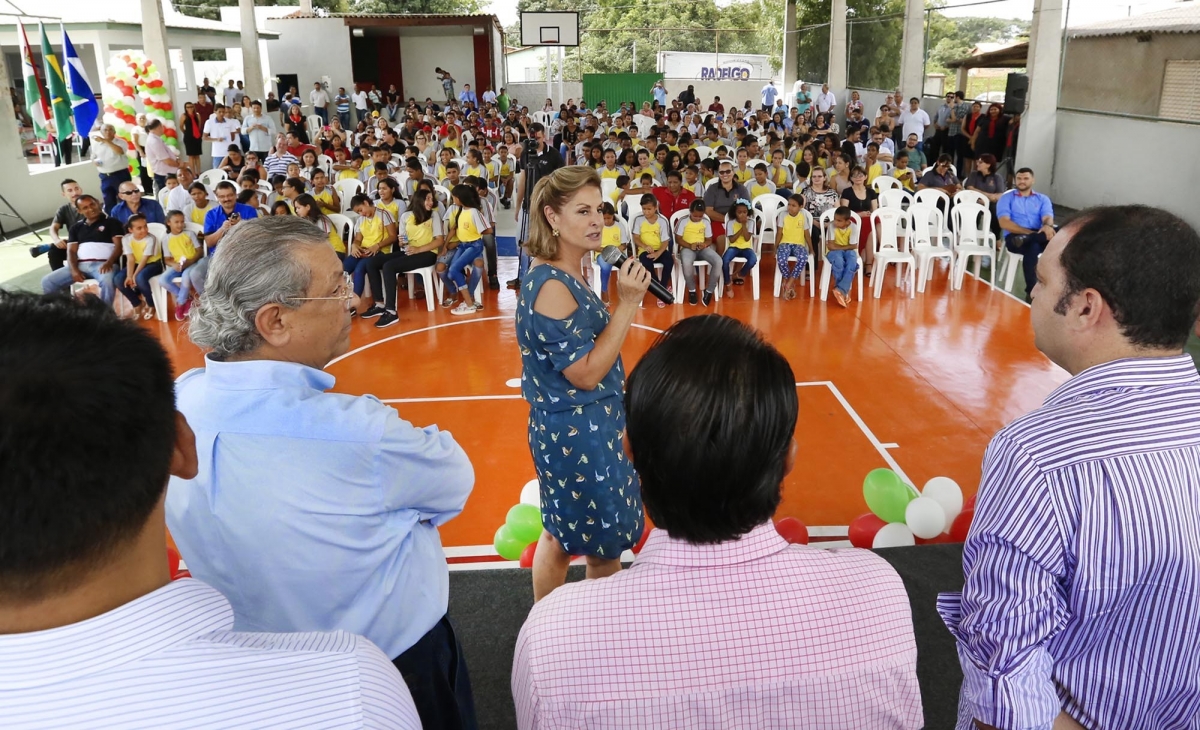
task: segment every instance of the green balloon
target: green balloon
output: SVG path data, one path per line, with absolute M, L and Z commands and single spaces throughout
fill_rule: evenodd
M 522 541 L 526 545 L 539 539 L 543 529 L 541 515 L 539 508 L 528 504 L 517 504 L 508 511 L 506 519 L 506 524 L 512 535 Z
M 518 560 L 522 553 L 529 543 L 520 540 L 513 536 L 510 529 L 507 525 L 503 525 L 496 532 L 494 538 L 494 546 L 498 554 L 507 560 Z
M 905 510 L 908 503 L 917 497 L 914 493 L 892 469 L 881 468 L 870 471 L 864 480 L 863 491 L 865 500 L 871 512 L 886 522 L 905 522 Z

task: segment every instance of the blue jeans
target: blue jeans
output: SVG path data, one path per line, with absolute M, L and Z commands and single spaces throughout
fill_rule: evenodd
M 107 174 L 103 173 L 99 173 L 101 191 L 104 203 L 104 209 L 106 213 L 110 212 L 115 205 L 119 202 L 118 190 L 121 183 L 131 181 L 131 173 L 126 169 Z
M 613 269 L 613 265 L 608 263 L 602 258 L 597 258 L 596 261 L 599 267 L 600 273 L 600 277 L 601 293 L 607 293 L 609 286 L 609 280 Z
M 197 270 L 195 265 L 185 269 L 181 275 L 172 268 L 166 270 L 159 280 L 159 284 L 174 297 L 176 305 L 180 306 L 189 300 L 193 286 L 192 277 Z M 181 280 L 177 283 L 173 280 L 177 277 Z
M 724 281 L 729 284 L 731 277 L 730 271 L 732 262 L 734 258 L 745 258 L 746 261 L 742 268 L 741 273 L 745 274 L 752 270 L 758 261 L 753 248 L 744 248 L 728 247 L 722 257 Z
M 343 129 L 349 130 L 352 129 L 350 122 L 350 113 L 347 109 L 347 111 L 338 111 L 337 115 Z
M 672 274 L 674 263 L 674 259 L 669 249 L 662 254 L 657 260 L 653 259 L 649 253 L 643 253 L 639 255 L 639 261 L 648 272 L 650 272 L 652 278 L 658 281 L 664 288 L 672 289 Z M 655 264 L 662 264 L 662 271 L 661 275 L 656 273 Z
M 163 270 L 161 261 L 147 263 L 135 277 L 135 287 L 129 287 L 125 284 L 127 269 L 118 269 L 113 275 L 114 282 L 119 290 L 134 307 L 139 306 L 143 300 L 145 304 L 153 306 L 153 293 L 151 287 L 151 279 L 161 274 Z
M 474 261 L 483 256 L 483 243 L 482 239 L 468 243 L 460 243 L 455 251 L 454 256 L 447 268 L 442 274 L 448 296 L 455 296 L 460 288 L 466 287 L 469 294 L 473 294 L 482 274 L 481 267 L 474 265 Z M 467 267 L 471 268 L 469 281 L 465 272 Z
M 92 279 L 99 283 L 101 291 L 101 299 L 106 303 L 111 305 L 114 299 L 114 272 L 101 273 L 100 269 L 104 262 L 98 261 L 83 261 L 78 263 L 78 267 L 86 279 Z M 41 282 L 44 293 L 48 294 L 69 289 L 73 280 L 70 266 L 65 266 L 43 277 Z
M 321 117 L 323 125 L 327 125 L 329 117 L 328 116 L 328 109 L 323 107 L 318 107 L 313 110 L 315 114 Z
M 369 256 L 358 258 L 348 255 L 343 262 L 343 266 L 344 272 L 352 274 L 353 289 L 356 296 L 362 296 L 366 279 L 368 265 L 371 261 L 373 257 Z M 382 292 L 372 292 L 372 296 L 376 298 L 382 298 Z
M 857 269 L 857 252 L 853 250 L 833 250 L 826 253 L 826 258 L 832 268 L 831 272 L 835 282 L 835 288 L 845 294 L 849 294 Z

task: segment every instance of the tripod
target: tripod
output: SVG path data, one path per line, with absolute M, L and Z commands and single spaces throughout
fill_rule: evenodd
M 0 240 L 6 239 L 6 236 L 3 225 L 3 218 L 5 217 L 17 219 L 37 237 L 38 241 L 42 241 L 40 234 L 32 227 L 2 195 L 0 195 L 0 203 L 11 212 L 0 211 Z

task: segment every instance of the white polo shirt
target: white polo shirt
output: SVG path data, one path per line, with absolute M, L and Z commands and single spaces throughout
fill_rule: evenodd
M 286 728 L 393 728 L 420 730 L 421 724 L 409 692 L 398 671 L 377 647 L 362 637 L 344 632 L 282 634 L 233 632 L 234 615 L 228 601 L 214 589 L 195 579 L 182 579 L 91 620 L 34 633 L 0 635 L 0 722 L 6 730 L 41 728 Z

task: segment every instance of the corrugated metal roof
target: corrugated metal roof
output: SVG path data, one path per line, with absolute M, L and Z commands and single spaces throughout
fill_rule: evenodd
M 140 3 L 136 0 L 107 0 L 101 3 L 90 0 L 38 0 L 37 5 L 25 4 L 31 12 L 43 12 L 48 18 L 61 17 L 69 30 L 74 25 L 101 23 L 142 26 L 143 20 Z M 168 29 L 230 33 L 239 34 L 241 25 L 185 15 L 174 10 L 169 1 L 164 0 L 162 4 L 165 25 Z M 17 18 L 10 16 L 0 16 L 0 25 L 15 25 Z M 277 38 L 280 33 L 259 28 L 259 36 Z M 26 17 L 39 17 L 35 15 Z
M 465 22 L 492 22 L 499 24 L 498 16 L 487 14 L 467 15 L 445 14 L 411 14 L 389 13 L 306 13 L 298 11 L 278 19 L 346 18 L 383 19 L 440 19 L 457 20 Z
M 1200 33 L 1200 2 L 1193 0 L 1165 10 L 1073 28 L 1069 30 L 1069 37 L 1075 38 L 1088 37 L 1115 36 L 1148 33 Z

